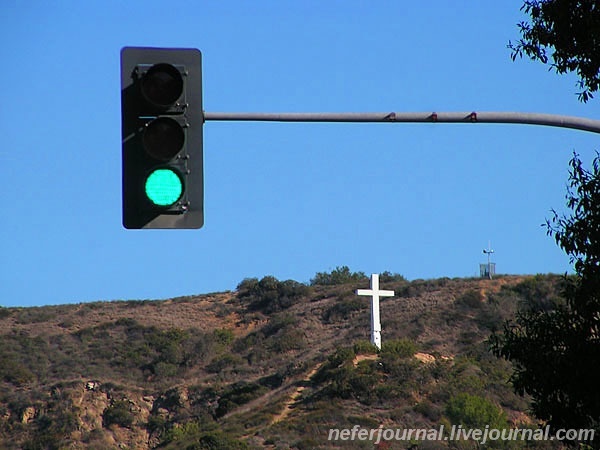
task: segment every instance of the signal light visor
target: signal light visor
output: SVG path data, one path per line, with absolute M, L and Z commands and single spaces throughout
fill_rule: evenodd
M 171 160 L 182 150 L 185 142 L 185 134 L 183 128 L 175 119 L 168 117 L 158 117 L 147 124 L 144 130 L 142 139 L 144 148 L 147 153 L 155 159 L 164 162 Z
M 160 63 L 152 66 L 143 76 L 141 82 L 141 91 L 143 96 L 152 104 L 158 107 L 167 108 L 175 103 L 182 96 L 184 85 L 182 76 L 177 68 L 170 64 Z

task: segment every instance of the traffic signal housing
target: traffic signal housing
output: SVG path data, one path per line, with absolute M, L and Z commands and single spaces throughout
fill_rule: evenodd
M 123 226 L 128 229 L 156 228 L 171 229 L 201 228 L 204 222 L 203 203 L 203 157 L 202 136 L 204 119 L 202 105 L 201 52 L 196 49 L 176 49 L 133 47 L 126 47 L 121 50 L 122 161 L 122 188 Z

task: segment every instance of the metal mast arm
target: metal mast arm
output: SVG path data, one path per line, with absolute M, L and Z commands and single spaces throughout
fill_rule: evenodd
M 371 113 L 260 113 L 252 112 L 204 112 L 205 121 L 263 121 L 286 122 L 377 122 L 400 123 L 414 122 L 437 123 L 496 123 L 540 125 L 576 129 L 600 134 L 600 120 L 579 117 L 537 113 L 499 112 L 393 112 Z

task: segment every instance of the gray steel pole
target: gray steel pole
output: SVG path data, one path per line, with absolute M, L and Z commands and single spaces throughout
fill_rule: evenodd
M 209 121 L 263 121 L 286 122 L 376 122 L 399 123 L 415 122 L 434 123 L 495 123 L 540 125 L 576 129 L 600 134 L 600 120 L 579 117 L 537 113 L 499 112 L 415 112 L 346 113 L 278 113 L 234 112 L 204 112 L 204 120 Z

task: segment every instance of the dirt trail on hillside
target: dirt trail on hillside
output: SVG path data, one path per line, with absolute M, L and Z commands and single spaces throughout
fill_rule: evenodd
M 319 363 L 311 369 L 299 383 L 295 390 L 294 389 L 285 402 L 281 412 L 274 417 L 272 421 L 272 424 L 282 421 L 292 412 L 299 400 L 304 390 L 305 390 L 311 379 L 318 371 L 323 366 L 324 362 Z M 372 354 L 368 355 L 356 355 L 353 361 L 353 365 L 356 366 L 360 361 L 369 360 L 376 360 L 379 356 L 376 354 Z
M 310 380 L 317 372 L 323 364 L 323 361 L 311 369 L 300 382 L 300 383 L 285 402 L 283 408 L 280 413 L 275 416 L 272 421 L 272 424 L 276 423 L 283 420 L 291 413 Z

